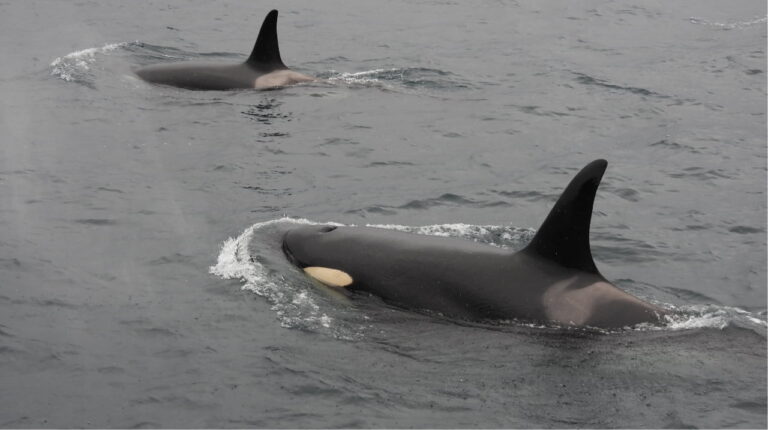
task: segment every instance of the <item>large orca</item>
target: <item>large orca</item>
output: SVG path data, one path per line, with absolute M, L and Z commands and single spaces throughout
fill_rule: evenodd
M 261 89 L 278 87 L 315 80 L 311 77 L 291 70 L 281 61 L 278 43 L 276 27 L 278 14 L 277 10 L 272 10 L 267 15 L 263 23 L 250 57 L 244 63 L 224 65 L 191 63 L 185 62 L 147 66 L 136 70 L 136 74 L 145 81 L 189 89 L 206 90 L 226 90 L 244 88 L 254 88 Z
M 529 244 L 518 253 L 461 239 L 410 234 L 384 229 L 362 227 L 304 226 L 286 231 L 283 240 L 283 250 L 289 260 L 315 279 L 329 286 L 370 292 L 398 306 L 436 311 L 445 315 L 471 319 L 520 319 L 568 325 L 619 328 L 645 322 L 656 323 L 662 321 L 667 311 L 620 290 L 601 275 L 593 261 L 589 240 L 589 230 L 595 194 L 607 165 L 606 160 L 596 160 L 584 167 L 569 184 Z

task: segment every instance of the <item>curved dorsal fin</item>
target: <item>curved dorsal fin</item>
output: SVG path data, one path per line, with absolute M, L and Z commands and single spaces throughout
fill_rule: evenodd
M 561 195 L 532 240 L 524 250 L 524 252 L 532 253 L 566 267 L 600 275 L 592 258 L 589 238 L 590 226 L 593 204 L 596 192 L 607 165 L 607 161 L 600 159 L 588 164 L 574 177 Z
M 268 13 L 263 22 L 258 36 L 251 54 L 246 63 L 254 68 L 275 70 L 287 68 L 282 61 L 280 55 L 276 28 L 278 12 L 277 10 L 273 10 Z

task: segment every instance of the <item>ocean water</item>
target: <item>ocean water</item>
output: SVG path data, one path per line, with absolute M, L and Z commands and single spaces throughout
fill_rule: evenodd
M 0 1 L 0 345 L 0 427 L 766 427 L 766 4 L 758 1 L 599 1 L 569 2 L 501 1 L 316 2 L 306 1 L 78 1 Z M 312 283 L 286 261 L 280 249 L 281 233 L 299 224 L 332 222 L 463 238 L 512 249 L 526 245 L 573 174 L 596 157 L 610 162 L 598 193 L 592 224 L 592 250 L 601 273 L 625 290 L 676 311 L 667 324 L 612 331 L 567 328 L 520 321 L 468 322 L 392 307 L 374 297 L 342 297 Z M 295 70 L 323 78 L 318 82 L 270 91 L 201 92 L 149 85 L 131 73 L 141 65 L 182 60 L 237 62 L 247 57 L 265 13 L 278 8 L 282 59 Z

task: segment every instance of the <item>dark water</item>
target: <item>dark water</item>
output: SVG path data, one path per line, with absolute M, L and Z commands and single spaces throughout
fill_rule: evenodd
M 63 2 L 0 1 L 0 368 L 0 427 L 766 427 L 766 4 L 761 1 L 413 2 L 97 1 Z M 299 222 L 374 224 L 426 234 L 452 235 L 510 248 L 524 246 L 574 172 L 596 157 L 610 162 L 596 201 L 592 240 L 600 271 L 627 291 L 677 310 L 678 317 L 666 325 L 610 333 L 507 322 L 495 325 L 454 321 L 389 307 L 372 297 L 346 301 L 313 286 L 286 262 L 279 250 L 279 232 Z M 245 58 L 267 10 L 278 6 L 282 59 L 296 69 L 327 81 L 273 91 L 197 92 L 151 86 L 136 79 L 130 70 L 143 64 L 188 59 L 228 62 Z

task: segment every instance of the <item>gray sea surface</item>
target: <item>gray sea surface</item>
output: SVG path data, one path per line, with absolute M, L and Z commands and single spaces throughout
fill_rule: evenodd
M 676 427 L 766 427 L 766 1 L 308 1 L 94 1 L 0 0 L 0 427 Z M 533 324 L 525 321 L 469 322 L 392 307 L 373 297 L 341 298 L 313 284 L 286 261 L 280 249 L 281 232 L 298 224 L 332 222 L 452 236 L 517 250 L 526 244 L 574 173 L 597 157 L 609 160 L 592 219 L 593 252 L 600 271 L 624 290 L 673 310 L 676 316 L 662 326 L 635 327 L 611 332 Z M 318 82 L 270 91 L 192 91 L 143 83 L 131 72 L 142 65 L 185 60 L 236 62 L 247 58 L 265 14 L 274 7 L 281 11 L 278 26 L 283 61 L 298 71 L 323 78 Z

